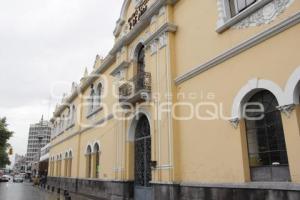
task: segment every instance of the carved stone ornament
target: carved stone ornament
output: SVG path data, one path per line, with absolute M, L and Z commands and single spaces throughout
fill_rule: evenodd
M 257 11 L 234 26 L 232 27 L 234 28 L 238 28 L 238 29 L 250 27 L 257 26 L 270 23 L 290 5 L 295 0 L 275 0 L 273 1 Z
M 244 28 L 257 26 L 270 23 L 279 15 L 284 12 L 284 10 L 292 4 L 295 0 L 274 0 L 258 10 L 249 16 L 245 18 L 238 23 L 231 27 L 233 28 L 240 29 Z M 224 24 L 229 17 L 227 11 L 226 12 L 226 7 L 225 3 L 229 0 L 217 0 L 218 13 L 218 23 L 216 24 Z M 259 1 L 263 1 L 265 0 L 261 0 Z
M 295 104 L 291 104 L 287 105 L 279 106 L 276 108 L 283 113 L 289 118 L 292 112 L 295 108 Z
M 230 120 L 229 121 L 234 128 L 237 129 L 239 125 L 240 119 L 238 118 L 234 118 Z

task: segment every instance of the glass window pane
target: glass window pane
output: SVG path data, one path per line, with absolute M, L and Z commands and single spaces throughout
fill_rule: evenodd
M 236 0 L 237 4 L 237 8 L 239 12 L 245 9 L 246 7 L 246 0 Z
M 276 106 L 278 105 L 277 101 L 274 95 L 267 91 L 261 91 L 253 96 L 248 102 L 262 103 L 269 108 L 264 112 L 264 118 L 261 120 L 252 121 L 250 120 L 246 120 L 248 148 L 250 167 L 266 166 L 279 165 L 288 165 L 288 161 L 285 142 L 284 133 L 280 111 L 276 110 Z
M 255 2 L 257 1 L 255 0 L 246 0 L 247 6 L 249 6 Z

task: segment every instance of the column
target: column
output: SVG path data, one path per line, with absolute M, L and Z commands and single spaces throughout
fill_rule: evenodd
M 285 137 L 286 143 L 287 151 L 289 162 L 290 171 L 292 182 L 296 183 L 300 183 L 300 161 L 299 157 L 300 151 L 300 134 L 299 130 L 300 114 L 300 107 L 298 104 L 297 106 L 289 105 L 292 107 L 286 107 L 281 110 L 282 112 L 282 118 Z

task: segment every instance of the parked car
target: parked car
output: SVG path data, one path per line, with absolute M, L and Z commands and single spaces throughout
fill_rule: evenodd
M 16 175 L 15 177 L 14 175 L 13 182 L 16 183 L 23 183 L 24 180 L 22 176 L 18 175 Z
M 4 176 L 0 177 L 0 182 L 9 182 L 10 181 L 10 177 L 6 175 L 2 175 Z

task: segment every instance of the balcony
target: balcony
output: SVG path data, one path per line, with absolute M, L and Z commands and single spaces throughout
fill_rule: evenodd
M 119 87 L 119 101 L 120 103 L 129 104 L 134 104 L 146 101 L 150 99 L 151 91 L 151 73 L 145 72 L 141 73 L 140 73 L 135 76 L 130 80 Z

